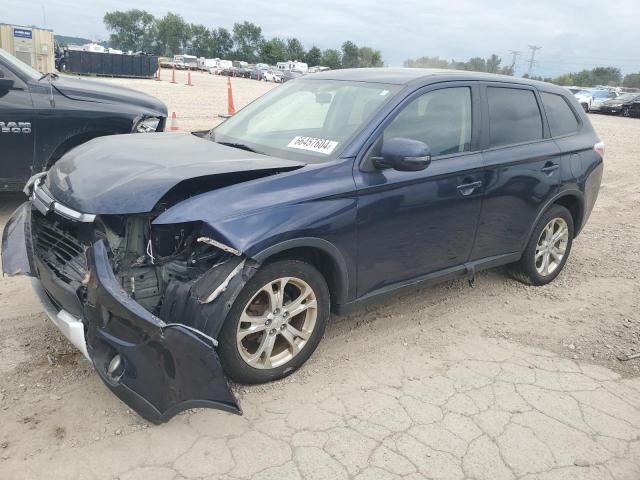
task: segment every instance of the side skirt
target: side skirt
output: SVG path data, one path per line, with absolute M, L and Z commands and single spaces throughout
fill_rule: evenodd
M 354 312 L 372 304 L 378 303 L 403 293 L 440 283 L 457 278 L 465 277 L 472 281 L 477 272 L 488 269 L 512 263 L 518 261 L 522 255 L 522 251 L 513 253 L 494 256 L 472 261 L 456 266 L 434 272 L 401 282 L 386 286 L 382 288 L 369 293 L 351 302 L 333 305 L 332 312 L 338 315 L 346 315 Z

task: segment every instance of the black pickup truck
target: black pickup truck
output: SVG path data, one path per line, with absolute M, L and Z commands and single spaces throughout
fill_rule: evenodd
M 134 90 L 103 83 L 51 74 L 43 75 L 0 48 L 0 191 L 17 191 L 23 188 L 28 178 L 34 174 L 46 170 L 64 154 L 73 148 L 93 138 L 112 134 L 158 132 L 164 130 L 167 116 L 167 108 L 162 102 L 153 97 Z

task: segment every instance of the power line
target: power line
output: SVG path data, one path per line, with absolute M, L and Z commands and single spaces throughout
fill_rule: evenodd
M 536 51 L 541 49 L 543 47 L 539 46 L 530 45 L 529 48 L 531 51 L 531 56 L 529 62 L 528 75 L 530 76 L 532 75 L 532 71 L 535 60 L 534 59 Z

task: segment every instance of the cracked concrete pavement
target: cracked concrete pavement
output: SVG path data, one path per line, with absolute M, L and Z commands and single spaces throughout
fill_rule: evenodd
M 57 331 L 44 315 L 25 278 L 0 278 L 0 479 L 129 480 L 227 479 L 232 480 L 294 479 L 627 480 L 640 480 L 640 361 L 618 362 L 618 353 L 640 351 L 640 191 L 630 178 L 640 178 L 640 120 L 591 115 L 592 122 L 608 146 L 603 187 L 591 220 L 575 244 L 568 266 L 553 284 L 539 288 L 523 286 L 498 269 L 479 274 L 475 289 L 460 280 L 400 296 L 347 317 L 332 317 L 321 345 L 304 367 L 284 380 L 260 386 L 233 386 L 245 412 L 243 417 L 211 410 L 189 410 L 160 426 L 149 425 L 104 388 L 88 362 Z M 224 98 L 224 79 L 203 76 L 193 88 L 172 87 L 164 82 L 129 81 L 131 87 L 148 89 L 170 102 L 194 106 L 180 116 L 194 129 L 207 127 L 216 109 L 206 109 L 195 100 L 206 86 L 206 98 Z M 272 85 L 236 80 L 233 87 L 247 101 Z M 0 227 L 21 200 L 20 195 L 0 198 Z M 194 96 L 185 103 L 180 95 Z
M 331 371 L 319 373 L 302 382 L 279 382 L 276 387 L 244 389 L 241 393 L 244 417 L 206 410 L 188 412 L 161 426 L 147 428 L 135 415 L 127 431 L 73 448 L 63 444 L 45 446 L 33 456 L 27 453 L 29 446 L 0 465 L 7 478 L 48 478 L 83 479 L 118 478 L 122 480 L 159 479 L 330 479 L 547 480 L 579 479 L 616 480 L 640 478 L 640 378 L 626 379 L 605 367 L 575 362 L 552 353 L 504 340 L 468 337 L 441 350 L 438 355 L 428 355 L 419 344 L 404 345 L 391 366 L 384 348 L 350 362 L 350 368 L 341 371 L 340 379 L 330 379 Z M 94 414 L 90 398 L 75 421 L 89 422 Z

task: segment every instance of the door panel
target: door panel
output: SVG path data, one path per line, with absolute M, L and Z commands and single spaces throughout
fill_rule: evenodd
M 33 158 L 35 132 L 33 127 L 34 123 L 34 111 L 28 86 L 1 64 L 0 69 L 6 78 L 14 80 L 14 88 L 5 94 L 0 96 L 0 190 L 7 189 L 15 190 L 22 187 L 31 174 L 31 169 Z
M 388 286 L 466 263 L 471 251 L 480 210 L 483 187 L 483 158 L 477 151 L 480 116 L 480 108 L 477 84 L 470 82 L 452 82 L 423 88 L 408 95 L 372 136 L 363 162 L 354 169 L 354 177 L 358 194 L 358 297 Z M 376 169 L 368 159 L 379 156 L 384 139 L 406 138 L 428 144 L 434 157 L 430 165 L 425 170 L 414 172 L 402 172 L 391 169 Z
M 468 154 L 455 157 L 432 161 L 431 165 L 423 172 L 401 172 L 389 170 L 368 173 L 362 172 L 356 180 L 358 191 L 358 297 L 385 286 L 466 262 L 471 251 L 481 204 L 483 185 L 469 186 L 461 189 L 457 187 L 482 182 L 482 156 L 478 154 Z
M 496 255 L 518 252 L 522 249 L 539 210 L 558 190 L 560 181 L 560 168 L 561 162 L 559 149 L 553 140 L 548 140 L 526 145 L 503 148 L 483 153 L 486 168 L 485 177 L 485 193 L 474 248 L 470 259 L 475 260 Z

